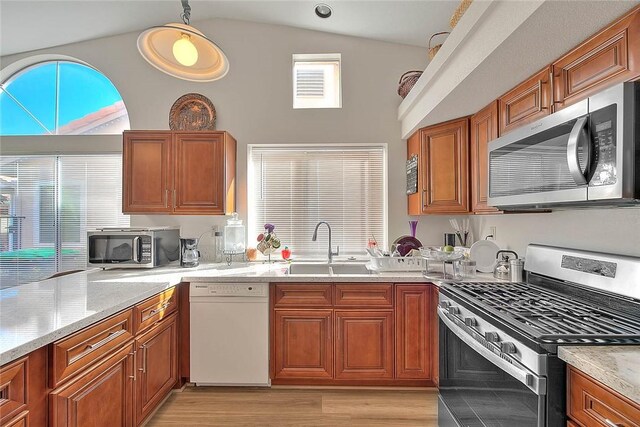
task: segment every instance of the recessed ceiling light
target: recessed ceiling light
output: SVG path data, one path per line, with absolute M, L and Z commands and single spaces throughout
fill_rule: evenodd
M 324 4 L 317 4 L 315 7 L 315 12 L 318 17 L 325 19 L 330 17 L 332 13 L 332 10 L 328 5 Z

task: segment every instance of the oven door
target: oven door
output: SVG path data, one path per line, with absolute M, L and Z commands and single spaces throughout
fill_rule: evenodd
M 442 310 L 438 308 L 439 320 L 439 405 L 438 415 L 439 427 L 505 427 L 509 426 L 528 427 L 546 427 L 546 378 L 538 376 L 520 365 L 511 363 L 489 349 L 470 335 L 445 314 Z
M 87 238 L 87 262 L 89 267 L 119 266 L 118 267 L 134 266 L 139 267 L 146 259 L 143 260 L 142 252 L 142 246 L 143 240 L 146 236 L 127 233 L 98 233 L 89 232 Z
M 490 206 L 507 207 L 541 207 L 566 203 L 579 203 L 587 200 L 589 174 L 594 150 L 590 132 L 587 99 L 490 142 L 488 155 L 489 175 L 488 202 Z

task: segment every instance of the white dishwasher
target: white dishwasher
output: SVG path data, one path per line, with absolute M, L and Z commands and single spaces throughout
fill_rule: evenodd
M 268 283 L 192 283 L 190 288 L 190 381 L 197 385 L 260 386 L 269 386 L 269 306 Z

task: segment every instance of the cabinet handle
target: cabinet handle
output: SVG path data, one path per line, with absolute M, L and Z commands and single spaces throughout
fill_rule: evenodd
M 168 301 L 161 306 L 155 309 L 150 310 L 148 315 L 143 319 L 143 321 L 148 319 L 155 315 L 164 310 L 172 304 L 170 303 L 172 302 Z
M 168 208 L 168 200 L 169 196 L 168 194 L 169 190 L 167 189 L 165 189 L 164 206 L 166 208 Z
M 69 363 L 73 363 L 90 353 L 99 348 L 103 346 L 123 334 L 127 332 L 126 330 L 122 329 L 117 331 L 113 331 L 108 334 L 108 336 L 97 342 L 90 344 L 88 344 L 83 352 L 73 357 L 69 361 Z
M 132 375 L 128 377 L 134 381 L 136 381 L 136 376 L 137 372 L 136 365 L 136 351 L 135 349 L 133 353 L 129 353 L 129 355 L 133 356 L 133 375 Z
M 146 374 L 147 356 L 147 348 L 144 344 L 141 348 L 143 352 L 142 355 L 142 367 L 137 370 L 142 371 L 143 374 Z
M 605 424 L 606 424 L 611 427 L 623 427 L 625 426 L 621 423 L 615 423 L 612 421 L 608 419 L 606 419 L 604 420 Z
M 428 192 L 428 190 L 427 189 L 423 189 L 422 192 L 422 203 L 423 207 L 427 207 L 427 200 L 425 196 Z
M 544 106 L 543 103 L 543 87 L 542 89 L 543 84 L 542 79 L 539 79 L 538 82 L 538 87 L 539 107 L 539 111 L 541 111 L 546 109 L 549 107 Z
M 176 190 L 174 187 L 173 192 L 173 207 L 175 210 L 176 204 Z

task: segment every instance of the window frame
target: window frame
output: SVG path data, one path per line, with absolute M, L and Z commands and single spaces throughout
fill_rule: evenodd
M 317 143 L 313 144 L 307 143 L 290 143 L 286 144 L 247 144 L 247 193 L 247 233 L 251 232 L 253 223 L 253 219 L 251 213 L 251 199 L 256 196 L 255 189 L 251 184 L 254 180 L 257 171 L 252 162 L 252 152 L 254 148 L 288 149 L 293 148 L 302 150 L 307 149 L 311 151 L 321 151 L 324 149 L 336 150 L 343 149 L 381 149 L 383 156 L 383 170 L 382 174 L 383 192 L 382 211 L 383 215 L 382 222 L 382 236 L 377 236 L 379 247 L 388 247 L 389 241 L 388 237 L 389 227 L 389 160 L 388 143 Z M 296 259 L 317 260 L 317 256 L 301 254 L 295 254 Z M 254 243 L 255 237 L 248 234 L 247 237 L 248 247 L 255 247 L 257 243 Z M 366 259 L 365 246 L 362 247 L 363 253 L 362 259 Z M 282 249 L 288 242 L 283 242 Z M 278 233 L 277 227 L 275 232 Z M 340 256 L 344 256 L 341 252 Z M 353 256 L 350 254 L 345 256 Z
M 292 108 L 295 110 L 321 109 L 342 109 L 342 61 L 340 53 L 325 53 L 323 54 L 292 54 L 292 82 L 291 86 L 292 92 Z M 322 101 L 328 105 L 317 104 L 311 101 L 302 99 L 297 96 L 297 82 L 296 65 L 310 65 L 315 63 L 326 65 L 332 64 L 335 68 L 334 84 L 336 88 L 330 104 L 326 101 L 327 96 L 322 97 Z

